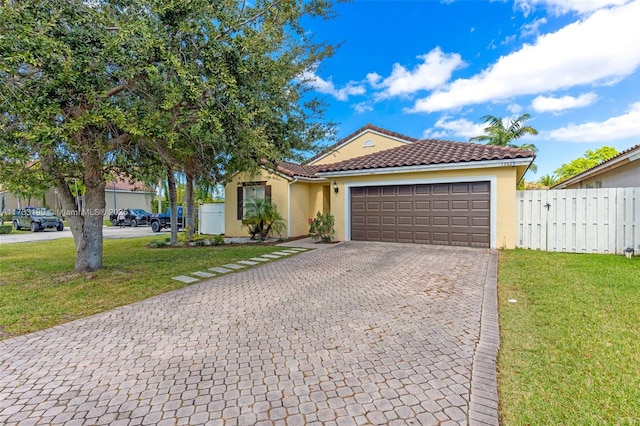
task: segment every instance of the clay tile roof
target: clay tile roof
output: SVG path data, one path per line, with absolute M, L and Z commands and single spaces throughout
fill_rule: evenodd
M 522 158 L 534 158 L 535 154 L 531 151 L 527 151 L 516 148 L 492 146 L 463 142 L 458 142 L 439 140 L 423 140 L 413 143 L 336 163 L 318 166 L 318 172 L 345 171 L 429 165 L 453 163 L 460 163 L 491 160 L 502 160 Z
M 413 142 L 418 141 L 418 139 L 395 132 L 384 129 L 373 125 L 369 123 L 345 137 L 340 140 L 334 144 L 328 147 L 316 155 L 305 161 L 304 164 L 307 164 L 321 157 L 327 153 L 332 151 L 344 143 L 354 138 L 365 131 L 370 130 L 392 137 L 405 140 L 409 142 Z
M 114 191 L 114 187 L 116 191 L 133 191 L 148 192 L 155 193 L 155 190 L 149 186 L 141 182 L 137 181 L 132 181 L 127 178 L 124 179 L 119 176 L 116 181 L 110 181 L 106 182 L 105 190 L 109 190 Z
M 292 177 L 297 176 L 301 177 L 312 178 L 316 177 L 317 166 L 313 166 L 301 165 L 289 162 L 282 161 L 278 164 L 277 169 L 280 172 L 288 176 Z

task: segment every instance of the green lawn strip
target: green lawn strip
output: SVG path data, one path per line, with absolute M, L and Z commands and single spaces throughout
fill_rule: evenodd
M 147 244 L 155 237 L 126 239 L 104 239 L 103 269 L 94 273 L 73 274 L 75 251 L 72 239 L 67 238 L 41 242 L 0 245 L 0 339 L 32 332 L 141 300 L 189 285 L 172 279 L 172 277 L 227 264 L 281 250 L 283 247 L 241 244 L 220 246 L 177 248 L 148 248 Z
M 640 424 L 640 257 L 628 259 L 623 256 L 607 255 L 555 253 L 526 250 L 500 252 L 499 283 L 499 310 L 502 341 L 498 361 L 501 421 L 503 425 L 523 425 L 546 424 L 561 425 Z M 508 299 L 516 299 L 518 303 L 509 303 Z

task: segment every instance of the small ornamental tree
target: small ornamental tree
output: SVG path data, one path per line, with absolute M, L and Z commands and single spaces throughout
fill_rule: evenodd
M 272 203 L 270 198 L 254 198 L 247 201 L 244 206 L 244 217 L 241 223 L 248 228 L 251 238 L 263 241 L 271 234 L 281 234 L 285 230 L 286 222 L 279 212 L 276 205 Z
M 323 215 L 319 212 L 317 212 L 316 218 L 314 218 L 310 225 L 309 234 L 312 239 L 326 243 L 332 242 L 335 234 L 334 223 L 335 225 L 335 220 L 333 216 L 328 212 Z

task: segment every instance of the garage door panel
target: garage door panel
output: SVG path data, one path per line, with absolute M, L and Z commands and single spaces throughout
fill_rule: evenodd
M 452 200 L 451 207 L 452 210 L 461 210 L 468 211 L 469 209 L 470 204 L 469 200 Z
M 432 187 L 432 194 L 437 195 L 448 195 L 450 192 L 450 184 L 433 184 Z
M 490 192 L 490 183 L 488 182 L 475 182 L 471 184 L 471 192 L 475 194 L 489 194 Z
M 366 225 L 371 226 L 376 226 L 381 224 L 381 220 L 380 216 L 378 216 L 368 215 L 370 216 L 366 216 L 365 221 L 366 221 Z
M 451 185 L 451 193 L 458 194 L 469 194 L 470 190 L 470 184 L 468 183 L 455 183 Z
M 475 211 L 480 210 L 484 210 L 488 211 L 489 209 L 489 200 L 472 200 L 471 203 L 471 209 Z
M 397 224 L 400 225 L 413 225 L 414 223 L 414 218 L 410 216 L 398 216 L 397 219 L 398 220 Z
M 433 216 L 432 219 L 432 225 L 435 226 L 448 226 L 449 224 L 449 217 L 447 216 Z
M 428 226 L 432 225 L 431 224 L 431 217 L 429 216 L 416 216 L 415 219 L 415 225 Z
M 381 187 L 381 196 L 390 197 L 395 197 L 396 195 L 396 188 L 392 186 L 384 186 L 386 187 Z
M 414 204 L 414 209 L 417 210 L 423 211 L 427 211 L 431 210 L 431 202 L 429 201 L 415 201 Z
M 396 242 L 397 240 L 397 233 L 394 231 L 390 230 L 386 230 L 381 232 L 381 241 L 388 242 Z
M 352 239 L 359 240 L 408 242 L 447 245 L 488 247 L 490 243 L 490 182 L 471 182 L 469 183 L 454 183 L 380 186 L 357 188 L 352 188 L 351 196 L 352 226 Z
M 407 196 L 412 197 L 414 194 L 414 187 L 410 185 L 405 185 L 396 187 L 397 189 L 397 195 L 400 196 Z
M 471 226 L 474 227 L 484 227 L 488 228 L 490 224 L 490 218 L 488 217 L 483 217 L 475 216 L 471 218 Z
M 363 225 L 366 223 L 365 218 L 365 216 L 361 215 L 355 215 L 353 216 L 352 217 L 352 224 L 355 225 Z
M 380 202 L 376 201 L 367 201 L 366 206 L 366 210 L 369 212 L 374 211 L 379 212 L 381 209 Z
M 469 217 L 459 216 L 454 216 L 456 217 L 451 217 L 451 226 L 456 226 L 461 227 L 459 226 L 465 227 L 469 227 L 470 218 Z
M 450 205 L 449 200 L 434 200 L 432 203 L 432 210 L 435 211 L 446 211 L 450 210 Z
M 388 225 L 393 226 L 397 225 L 396 217 L 394 216 L 383 216 L 382 219 L 382 225 Z
M 396 211 L 397 209 L 397 203 L 394 201 L 383 201 L 382 204 L 382 210 L 385 211 Z

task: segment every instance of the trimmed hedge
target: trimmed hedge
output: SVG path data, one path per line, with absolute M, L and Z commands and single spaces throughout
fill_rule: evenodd
M 7 234 L 11 232 L 13 228 L 11 224 L 7 225 L 0 225 L 0 234 Z

